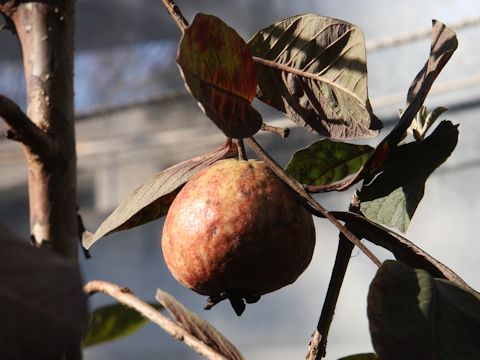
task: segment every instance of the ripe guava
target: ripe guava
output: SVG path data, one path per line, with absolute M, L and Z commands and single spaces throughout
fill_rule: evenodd
M 294 282 L 310 263 L 315 246 L 315 231 L 312 216 L 301 204 L 297 195 L 271 171 L 263 161 L 243 161 L 228 159 L 219 161 L 193 176 L 178 194 L 169 209 L 163 229 L 162 246 L 165 261 L 174 278 L 186 287 L 200 294 L 211 296 L 207 308 L 228 297 L 238 315 L 245 307 L 243 300 L 255 302 L 263 295 Z

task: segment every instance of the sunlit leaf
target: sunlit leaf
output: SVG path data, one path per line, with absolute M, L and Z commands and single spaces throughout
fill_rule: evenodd
M 55 359 L 69 349 L 75 349 L 80 343 L 81 337 L 87 328 L 88 321 L 86 297 L 83 293 L 80 272 L 76 263 L 65 259 L 48 250 L 35 248 L 25 241 L 18 240 L 7 234 L 4 229 L 0 227 L 0 316 L 1 320 L 0 333 L 0 359 Z
M 146 324 L 148 320 L 146 319 L 136 311 L 122 304 L 114 304 L 97 308 L 90 316 L 90 322 L 88 331 L 84 338 L 83 343 L 84 347 L 95 345 L 113 340 L 130 335 Z M 149 304 L 158 310 L 163 308 L 160 304 Z
M 439 107 L 435 108 L 432 112 L 428 112 L 426 106 L 422 106 L 422 107 L 415 117 L 409 129 L 412 131 L 415 140 L 420 141 L 424 138 L 430 128 L 433 124 L 442 114 L 448 110 L 447 108 L 443 107 Z
M 304 184 L 311 185 L 320 185 L 331 184 L 357 172 L 367 159 L 373 148 L 367 145 L 358 145 L 332 141 L 327 139 L 315 142 L 308 147 L 296 152 L 288 164 L 286 170 L 287 173 Z
M 257 83 L 254 63 L 248 46 L 235 30 L 230 27 L 217 17 L 200 13 L 195 16 L 192 23 L 185 31 L 180 42 L 177 60 L 188 88 L 193 96 L 199 103 L 206 114 L 228 137 L 241 138 L 252 136 L 260 129 L 262 122 L 260 114 L 251 106 L 251 102 L 255 96 Z
M 478 359 L 480 355 L 480 297 L 478 293 L 466 291 L 443 279 L 436 279 L 423 270 L 414 269 L 396 261 L 386 261 L 378 271 L 370 287 L 368 297 L 368 315 L 373 346 L 379 360 L 422 360 L 427 359 L 450 360 Z
M 261 59 L 257 61 L 257 74 L 259 86 L 257 96 L 261 100 L 283 112 L 298 124 L 310 130 L 335 139 L 344 139 L 376 136 L 382 124 L 374 115 L 368 98 L 366 57 L 364 36 L 360 28 L 344 21 L 312 14 L 291 17 L 280 21 L 256 33 L 249 43 L 253 55 Z
M 358 354 L 349 356 L 339 359 L 340 360 L 376 360 L 377 358 L 375 354 L 373 353 L 364 353 L 362 354 Z
M 443 121 L 432 134 L 422 141 L 415 142 L 397 147 L 391 152 L 388 158 L 382 165 L 382 171 L 372 182 L 364 184 L 359 195 L 361 202 L 361 212 L 369 219 L 382 224 L 395 227 L 401 231 L 405 232 L 424 193 L 425 183 L 432 172 L 448 158 L 456 146 L 458 138 L 458 128 L 449 121 Z
M 166 214 L 175 197 L 185 183 L 195 174 L 206 167 L 221 159 L 237 156 L 236 146 L 230 145 L 225 145 L 213 151 L 178 164 L 167 169 L 153 176 L 137 189 L 115 209 L 111 215 L 99 226 L 95 233 L 86 232 L 83 237 L 83 246 L 87 249 L 91 247 L 96 241 L 109 234 L 114 232 L 131 228 L 156 219 Z
M 243 357 L 233 344 L 228 341 L 222 334 L 206 321 L 188 309 L 169 294 L 159 289 L 157 291 L 156 298 L 170 314 L 178 325 L 180 326 L 193 336 L 209 346 L 228 359 L 235 360 L 241 360 Z

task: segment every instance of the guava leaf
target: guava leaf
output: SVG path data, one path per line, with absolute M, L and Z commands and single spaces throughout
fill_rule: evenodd
M 193 336 L 209 346 L 228 359 L 235 360 L 242 360 L 243 357 L 233 344 L 228 341 L 222 334 L 206 321 L 188 309 L 169 294 L 157 288 L 156 298 L 170 314 L 176 323 Z
M 86 297 L 82 289 L 82 281 L 77 263 L 65 259 L 48 250 L 35 248 L 26 242 L 15 238 L 7 233 L 4 228 L 0 228 L 0 316 L 1 320 L 0 333 L 1 359 L 55 359 L 69 349 L 74 349 L 80 344 L 82 335 L 87 329 L 88 321 Z
M 422 141 L 414 142 L 394 148 L 382 166 L 382 171 L 369 183 L 364 183 L 359 195 L 361 201 L 360 210 L 368 218 L 373 221 L 396 228 L 403 232 L 406 231 L 418 205 L 423 197 L 426 180 L 450 155 L 456 146 L 458 138 L 458 131 L 457 126 L 448 121 L 442 121 L 432 134 Z
M 390 260 L 385 262 L 380 268 L 370 286 L 368 297 L 368 314 L 372 343 L 379 360 L 429 359 L 448 360 L 480 359 L 480 297 L 478 293 L 466 291 L 443 279 L 436 279 L 423 270 L 411 268 L 399 262 Z
M 345 357 L 344 357 L 338 360 L 376 360 L 377 358 L 375 354 L 373 353 L 365 353 L 361 354 L 358 354 Z
M 412 83 L 408 93 L 407 101 L 408 107 L 403 113 L 398 123 L 376 148 L 367 162 L 364 166 L 364 173 L 371 177 L 375 175 L 379 167 L 388 157 L 390 153 L 404 137 L 406 132 L 411 125 L 414 118 L 421 108 L 435 80 L 458 46 L 458 43 L 455 32 L 439 21 L 433 20 L 432 35 L 430 55 L 427 61 L 421 71 L 417 75 Z
M 447 108 L 443 107 L 439 107 L 435 108 L 432 112 L 428 112 L 427 107 L 423 105 L 420 110 L 415 117 L 409 129 L 412 131 L 415 140 L 419 141 L 423 140 L 427 133 L 430 128 L 433 124 L 442 114 L 448 110 Z
M 90 316 L 90 321 L 88 330 L 83 341 L 83 346 L 86 347 L 99 344 L 130 335 L 139 329 L 149 321 L 136 311 L 122 304 L 114 304 L 97 308 Z M 158 310 L 160 310 L 164 307 L 158 304 L 149 304 Z
M 111 233 L 135 227 L 156 219 L 166 214 L 175 197 L 187 181 L 196 173 L 212 164 L 216 161 L 222 159 L 237 156 L 237 148 L 233 144 L 224 145 L 213 151 L 175 165 L 153 176 L 137 189 L 115 209 L 99 227 L 95 233 L 85 232 L 82 241 L 84 248 L 88 249 L 98 240 Z
M 230 27 L 217 17 L 200 13 L 194 17 L 193 22 L 185 31 L 180 41 L 177 60 L 188 89 L 209 118 L 229 137 L 236 138 L 250 137 L 258 131 L 262 124 L 261 115 L 250 105 L 255 96 L 257 84 L 254 63 L 248 46 L 235 30 Z
M 357 172 L 368 158 L 373 148 L 367 145 L 358 145 L 332 141 L 327 139 L 315 142 L 306 148 L 296 151 L 286 168 L 286 172 L 297 180 L 307 185 L 312 185 L 319 186 L 333 183 L 341 180 L 348 176 Z
M 252 53 L 256 57 L 258 85 L 257 98 L 283 112 L 296 123 L 311 131 L 336 139 L 346 139 L 376 136 L 383 124 L 373 113 L 368 97 L 366 56 L 364 36 L 360 28 L 344 21 L 312 14 L 292 17 L 279 21 L 255 34 L 249 42 Z
M 359 238 L 364 238 L 371 242 L 388 250 L 393 253 L 396 259 L 409 266 L 422 269 L 426 271 L 431 275 L 438 278 L 444 278 L 450 281 L 459 287 L 468 291 L 474 290 L 459 276 L 455 272 L 404 237 L 366 218 L 360 214 L 349 212 L 344 212 L 332 211 L 331 214 L 340 221 L 345 221 Z

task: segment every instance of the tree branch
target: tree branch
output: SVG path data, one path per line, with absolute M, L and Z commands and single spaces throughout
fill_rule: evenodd
M 286 174 L 282 167 L 275 162 L 255 140 L 255 139 L 251 137 L 244 139 L 260 158 L 267 163 L 274 173 L 300 196 L 309 208 L 309 209 L 313 214 L 327 218 L 332 224 L 338 228 L 341 233 L 345 235 L 345 237 L 355 245 L 374 263 L 379 267 L 381 266 L 381 262 L 352 232 L 343 225 L 312 197 L 303 187 L 303 185 L 293 178 Z
M 169 14 L 174 20 L 181 31 L 183 33 L 188 26 L 189 26 L 188 22 L 181 12 L 179 7 L 171 0 L 162 0 L 163 3 L 166 9 Z
M 284 138 L 288 137 L 290 131 L 289 128 L 282 128 L 273 126 L 263 123 L 262 122 L 261 130 L 268 132 L 270 132 L 276 134 L 282 138 Z
M 87 295 L 91 295 L 95 293 L 100 292 L 110 296 L 128 307 L 133 309 L 152 322 L 159 326 L 174 338 L 181 341 L 201 355 L 209 359 L 220 360 L 229 360 L 192 335 L 177 324 L 148 304 L 135 296 L 132 291 L 127 288 L 123 287 L 105 281 L 95 280 L 88 283 L 84 286 L 84 291 Z
M 340 234 L 336 257 L 327 292 L 317 326 L 309 344 L 309 349 L 306 360 L 316 360 L 325 357 L 328 334 L 334 315 L 337 302 L 354 246 L 341 232 Z M 359 210 L 360 204 L 360 200 L 357 193 L 354 193 L 348 210 L 356 214 Z M 347 222 L 346 227 L 350 230 L 352 229 Z
M 55 153 L 56 147 L 52 139 L 29 119 L 29 117 L 11 100 L 4 96 L 0 95 L 0 115 L 5 121 L 8 128 L 6 137 L 23 143 L 34 154 L 43 159 L 50 158 Z

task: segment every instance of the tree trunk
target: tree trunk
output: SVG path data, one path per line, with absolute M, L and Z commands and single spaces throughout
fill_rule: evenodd
M 51 247 L 55 252 L 72 259 L 77 259 L 78 237 L 76 175 L 76 164 L 73 91 L 74 7 L 75 0 L 45 1 L 37 2 L 19 1 L 7 2 L 3 9 L 14 25 L 22 48 L 28 105 L 27 114 L 32 121 L 53 140 L 54 151 L 50 154 L 41 157 L 25 147 L 28 169 L 31 238 L 35 245 Z M 4 10 L 10 2 L 9 14 Z

